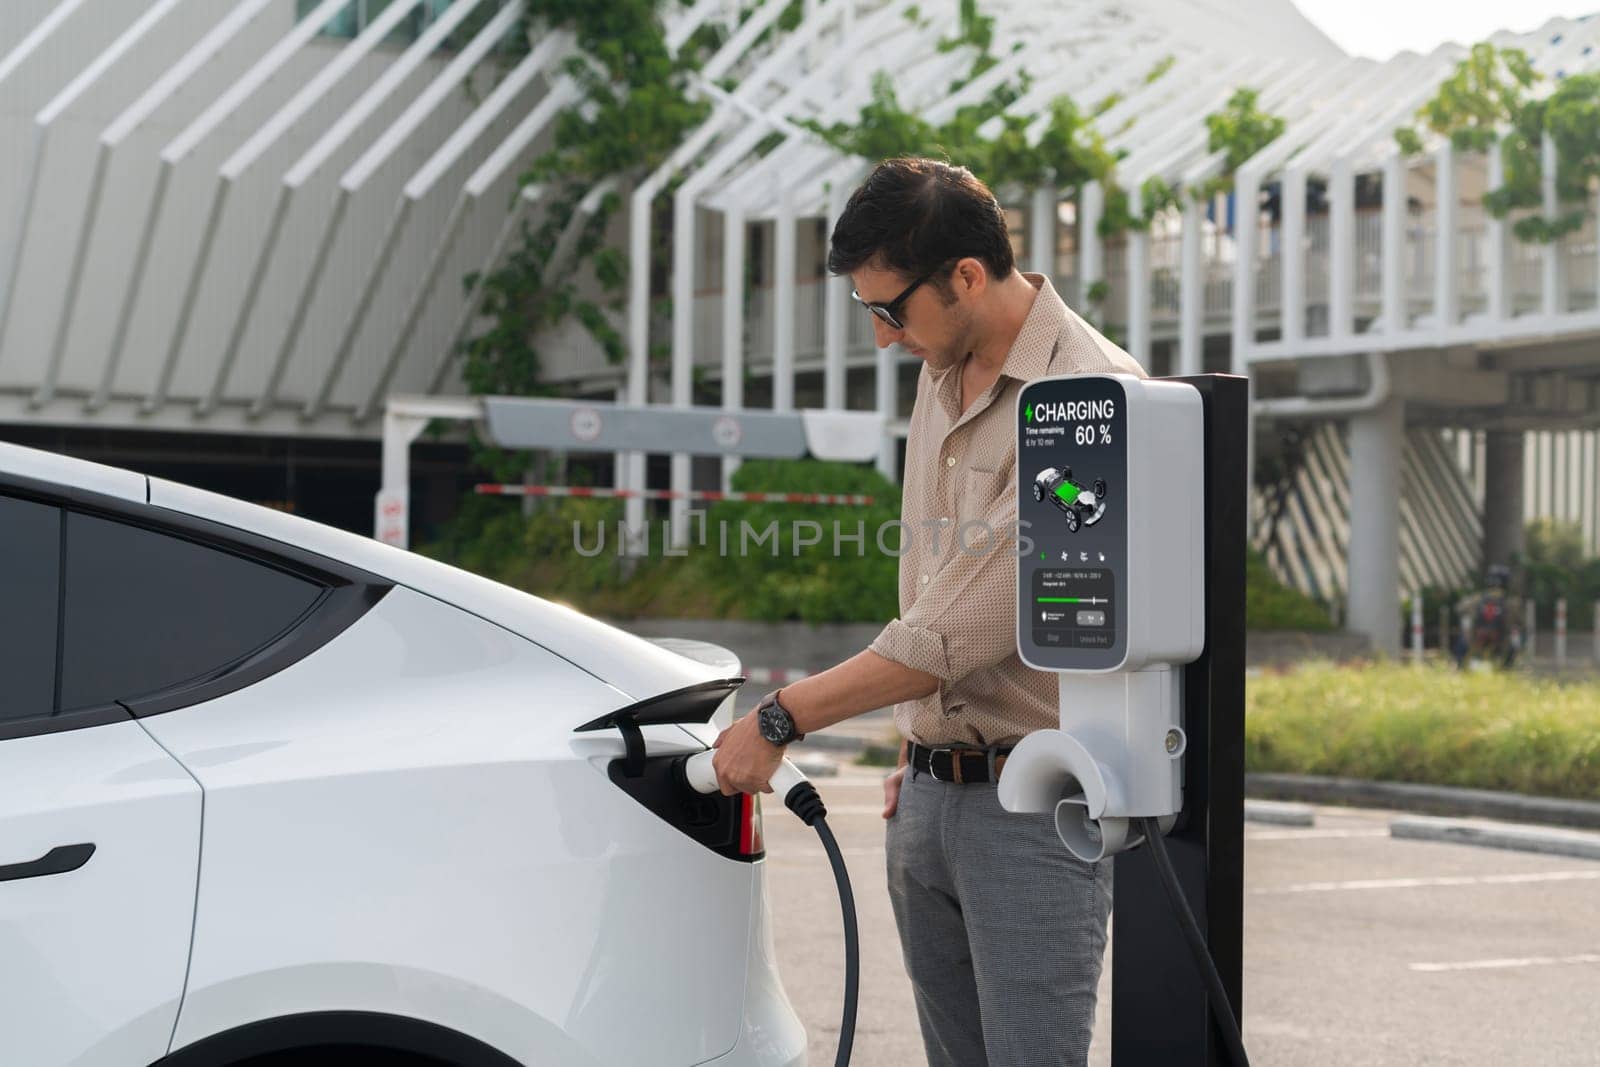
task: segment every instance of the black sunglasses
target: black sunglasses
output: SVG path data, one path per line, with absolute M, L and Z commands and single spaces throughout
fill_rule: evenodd
M 918 278 L 892 300 L 882 303 L 865 301 L 860 297 L 859 292 L 852 288 L 851 296 L 875 316 L 884 322 L 893 329 L 902 331 L 905 327 L 899 316 L 902 306 L 919 287 L 939 273 L 940 269 L 936 268 Z

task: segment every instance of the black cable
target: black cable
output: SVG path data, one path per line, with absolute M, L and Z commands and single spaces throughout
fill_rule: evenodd
M 820 819 L 814 824 L 834 870 L 841 902 L 845 940 L 846 968 L 843 1014 L 835 1067 L 847 1067 L 851 1058 L 857 1009 L 859 974 L 859 942 L 853 896 L 843 858 L 838 845 L 824 819 Z
M 843 856 L 835 838 L 825 820 L 826 810 L 814 787 L 808 782 L 803 782 L 791 789 L 784 803 L 818 833 L 835 875 L 842 911 L 845 945 L 846 967 L 843 1011 L 835 1067 L 848 1067 L 853 1045 L 859 987 L 859 939 L 853 894 Z
M 1142 832 L 1149 845 L 1161 880 L 1174 909 L 1196 965 L 1207 987 L 1213 1018 L 1234 1067 L 1249 1067 L 1237 1020 L 1233 1014 L 1228 996 L 1197 921 L 1180 886 L 1165 845 L 1157 819 L 1145 816 L 1139 820 Z

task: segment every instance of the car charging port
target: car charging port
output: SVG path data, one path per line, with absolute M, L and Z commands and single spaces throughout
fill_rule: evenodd
M 743 862 L 752 862 L 765 857 L 760 805 L 754 797 L 699 793 L 688 787 L 682 776 L 684 757 L 662 756 L 642 759 L 635 769 L 628 758 L 612 760 L 607 769 L 611 782 L 661 819 L 698 843 L 727 858 Z

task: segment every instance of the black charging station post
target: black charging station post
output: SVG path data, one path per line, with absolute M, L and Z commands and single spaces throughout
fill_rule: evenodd
M 1187 748 L 1184 757 L 1184 809 L 1165 841 L 1180 883 L 1205 936 L 1236 1016 L 1241 1018 L 1244 752 L 1245 555 L 1249 488 L 1247 379 L 1231 374 L 1175 378 L 1198 389 L 1204 402 L 1205 646 L 1199 658 L 1183 668 L 1182 689 Z M 1112 946 L 1112 1067 L 1223 1067 L 1228 1061 L 1212 1019 L 1205 989 L 1148 849 L 1140 848 L 1115 856 Z

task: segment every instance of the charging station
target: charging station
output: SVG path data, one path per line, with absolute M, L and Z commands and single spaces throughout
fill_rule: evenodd
M 1018 517 L 1033 545 L 1017 562 L 1017 646 L 1024 663 L 1060 675 L 1060 728 L 1031 733 L 1013 750 L 999 784 L 1000 803 L 1013 812 L 1053 813 L 1063 845 L 1085 862 L 1115 857 L 1112 946 L 1112 1061 L 1115 1066 L 1229 1064 L 1228 1032 L 1237 1045 L 1242 970 L 1244 567 L 1248 487 L 1246 378 L 1228 375 L 1146 380 L 1123 375 L 1074 375 L 1033 380 L 1019 393 L 1017 415 Z

